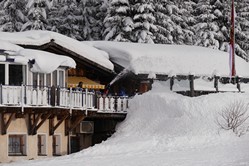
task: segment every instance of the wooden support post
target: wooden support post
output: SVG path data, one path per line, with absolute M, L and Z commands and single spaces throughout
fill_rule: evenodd
M 34 114 L 31 114 L 29 114 L 29 125 L 28 134 L 31 135 L 35 135 L 37 132 L 37 125 L 40 119 L 41 119 L 42 113 L 40 113 L 36 116 L 35 112 Z M 33 119 L 32 116 L 32 115 L 33 115 Z
M 87 117 L 84 115 L 78 115 L 74 121 L 75 122 L 71 123 L 72 121 L 70 118 L 66 124 L 65 129 L 66 127 L 66 131 L 65 134 L 68 135 L 70 131 L 71 131 L 77 127 L 77 124 L 78 126 L 81 122 L 82 121 Z
M 36 129 L 37 130 L 43 125 L 41 124 L 45 124 L 44 123 L 51 115 L 51 113 L 48 113 L 43 116 L 45 117 L 41 117 L 42 120 L 40 122 L 37 126 Z
M 190 87 L 190 96 L 193 97 L 194 95 L 194 75 L 189 75 Z
M 11 113 L 6 123 L 5 122 L 5 113 L 1 113 L 1 134 L 4 135 L 7 133 L 7 130 L 12 120 L 15 115 L 15 113 Z
M 217 93 L 219 90 L 218 88 L 219 76 L 214 76 L 214 87 L 216 90 Z
M 53 135 L 55 130 L 61 125 L 63 121 L 69 117 L 69 114 L 65 114 L 57 123 L 58 124 L 54 125 L 54 118 L 56 117 L 54 117 L 50 119 L 49 120 L 49 135 Z
M 239 75 L 238 77 L 237 75 L 236 80 L 237 88 L 239 92 L 241 92 L 240 81 Z
M 170 79 L 170 89 L 172 92 L 173 88 L 174 82 L 174 77 L 173 75 Z

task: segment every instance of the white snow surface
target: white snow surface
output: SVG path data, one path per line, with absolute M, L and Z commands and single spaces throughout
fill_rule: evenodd
M 153 73 L 157 74 L 178 75 L 185 75 L 192 74 L 206 76 L 211 76 L 215 75 L 222 76 L 229 76 L 230 72 L 229 67 L 229 53 L 221 51 L 203 47 L 196 46 L 178 45 L 154 44 L 133 43 L 98 41 L 83 42 L 105 51 L 109 53 L 110 60 L 122 66 L 131 70 L 136 74 L 146 74 Z M 236 56 L 235 61 L 237 75 L 245 77 L 249 77 L 249 64 L 240 57 Z
M 29 60 L 35 59 L 35 62 L 30 70 L 33 72 L 44 73 L 50 73 L 54 71 L 60 66 L 61 66 L 73 68 L 77 67 L 75 62 L 72 58 L 65 56 L 55 54 L 43 51 L 28 49 L 23 49 L 19 51 L 18 50 L 17 54 L 25 58 L 26 62 L 25 64 L 27 64 Z M 17 61 L 16 58 L 15 61 Z
M 109 58 L 107 53 L 103 51 L 99 50 L 95 48 L 82 43 L 76 40 L 55 32 L 50 31 L 34 30 L 30 30 L 32 31 L 18 32 L 13 33 L 7 32 L 0 32 L 0 40 L 2 40 L 7 41 L 14 44 L 23 45 L 29 45 L 40 46 L 50 42 L 52 40 L 57 44 L 80 55 L 110 70 L 113 70 L 114 68 L 113 64 L 109 61 Z
M 9 54 L 8 56 L 2 55 L 0 55 L 0 61 L 4 62 L 6 61 L 6 57 L 14 59 L 14 62 L 22 64 L 27 65 L 30 60 L 35 60 L 35 62 L 30 70 L 33 72 L 44 73 L 50 73 L 57 69 L 60 65 L 61 66 L 73 68 L 77 67 L 75 62 L 72 58 L 65 56 L 55 54 L 44 51 L 29 49 L 25 49 L 15 44 L 0 40 L 0 49 L 5 50 L 7 50 L 5 52 Z
M 232 132 L 225 130 L 221 130 L 216 121 L 222 109 L 226 107 L 231 103 L 235 101 L 249 102 L 249 93 L 219 93 L 190 98 L 185 96 L 180 95 L 167 90 L 165 83 L 159 82 L 154 82 L 152 90 L 142 95 L 137 95 L 130 101 L 130 105 L 126 119 L 117 126 L 116 133 L 106 141 L 92 147 L 71 155 L 41 160 L 29 161 L 25 161 L 7 164 L 5 165 L 32 166 L 41 166 L 45 165 L 62 166 L 76 166 L 80 165 L 95 166 L 183 166 L 245 166 L 249 165 L 249 146 L 248 141 L 249 137 L 249 133 L 238 137 Z M 244 123 L 248 126 L 248 122 Z

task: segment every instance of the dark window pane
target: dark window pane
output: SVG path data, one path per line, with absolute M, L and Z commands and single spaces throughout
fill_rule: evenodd
M 4 85 L 5 83 L 5 65 L 4 64 L 0 64 L 0 84 Z
M 23 76 L 22 65 L 9 65 L 9 85 L 21 85 L 23 82 Z

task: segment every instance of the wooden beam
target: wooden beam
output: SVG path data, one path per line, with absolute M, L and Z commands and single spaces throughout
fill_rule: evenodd
M 12 120 L 16 113 L 11 113 L 6 123 L 5 122 L 5 113 L 1 113 L 1 134 L 4 135 L 7 133 L 7 130 Z
M 35 135 L 37 132 L 37 125 L 40 119 L 41 119 L 42 113 L 39 113 L 36 117 L 36 114 L 29 114 L 29 125 L 28 134 L 31 135 Z M 30 117 L 33 115 L 33 118 Z
M 47 113 L 44 117 L 43 116 L 41 122 L 37 125 L 36 129 L 38 130 L 42 125 L 51 115 L 51 113 Z
M 66 118 L 68 118 L 69 114 L 64 114 L 66 115 L 62 115 L 64 116 L 58 121 L 56 125 L 54 125 L 54 118 L 50 119 L 49 120 L 49 135 L 53 135 L 55 130 L 57 129 Z
M 78 126 L 76 125 L 79 125 L 81 121 L 82 121 L 87 117 L 84 115 L 78 115 L 74 121 L 73 122 L 72 124 L 71 121 L 72 123 L 72 119 L 69 119 L 65 125 L 66 130 L 65 134 L 68 135 L 69 133 L 70 132 Z

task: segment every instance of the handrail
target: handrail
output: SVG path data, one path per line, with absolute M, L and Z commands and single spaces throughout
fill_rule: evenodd
M 72 90 L 72 88 L 54 87 L 55 86 L 49 87 L 40 87 L 28 85 L 17 86 L 7 85 L 0 85 L 0 105 L 7 106 L 14 106 L 21 107 L 23 112 L 25 106 L 26 107 L 34 106 L 39 107 L 44 106 L 66 108 L 71 110 L 74 109 L 78 109 L 87 111 L 88 110 L 94 110 L 106 112 L 108 111 L 115 112 L 125 112 L 128 107 L 128 97 L 112 96 L 104 97 L 106 96 L 101 96 L 95 92 L 87 89 L 82 91 L 76 90 Z

